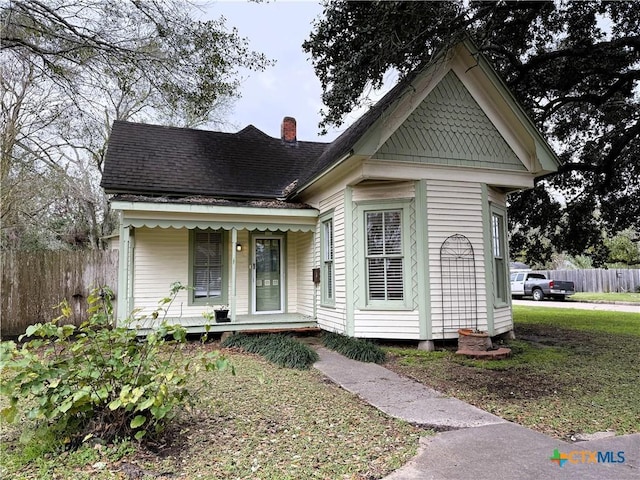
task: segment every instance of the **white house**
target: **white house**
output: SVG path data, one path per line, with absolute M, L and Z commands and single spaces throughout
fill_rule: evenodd
M 425 68 L 408 76 L 332 143 L 298 141 L 294 118 L 284 118 L 281 138 L 271 138 L 251 125 L 234 134 L 121 122 L 114 123 L 101 182 L 120 218 L 120 257 L 118 317 L 123 320 L 134 307 L 150 313 L 175 280 L 192 287 L 178 296 L 168 315 L 194 331 L 204 331 L 203 311 L 221 304 L 229 305 L 231 322 L 211 325 L 211 331 L 314 327 L 360 337 L 427 341 L 455 337 L 460 326 L 486 331 L 493 336 L 513 330 L 508 278 L 509 266 L 506 227 L 506 194 L 533 186 L 535 178 L 557 170 L 557 157 L 488 63 L 469 42 L 463 42 Z

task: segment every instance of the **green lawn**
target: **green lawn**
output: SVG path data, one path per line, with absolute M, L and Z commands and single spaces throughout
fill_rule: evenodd
M 389 348 L 390 368 L 450 395 L 461 399 L 507 419 L 556 437 L 567 439 L 576 433 L 592 433 L 598 431 L 612 430 L 619 434 L 640 433 L 640 315 L 629 313 L 540 308 L 514 307 L 514 314 L 517 339 L 508 343 L 513 352 L 512 358 L 504 361 L 473 361 L 456 356 L 451 348 L 429 353 L 405 348 Z
M 40 438 L 31 433 L 34 424 L 0 425 L 0 478 L 23 479 L 90 479 L 155 478 L 161 473 L 173 475 L 156 478 L 263 479 L 370 479 L 380 478 L 401 466 L 416 453 L 419 436 L 426 433 L 406 423 L 388 417 L 355 396 L 328 382 L 316 370 L 302 371 L 276 367 L 257 357 L 232 351 L 228 353 L 236 372 L 203 372 L 191 381 L 200 388 L 192 406 L 180 413 L 179 420 L 167 435 L 169 442 L 149 450 L 131 442 L 120 442 L 110 445 L 86 445 L 74 452 L 61 452 L 53 447 L 58 443 L 51 436 Z M 212 348 L 217 345 L 196 343 L 193 348 Z
M 640 293 L 601 293 L 579 292 L 569 298 L 573 301 L 579 301 L 600 302 L 604 303 L 611 302 L 640 303 Z

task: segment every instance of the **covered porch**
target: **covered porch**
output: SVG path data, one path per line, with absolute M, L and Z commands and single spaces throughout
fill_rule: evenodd
M 315 286 L 312 279 L 313 249 L 317 217 L 317 210 L 308 207 L 290 208 L 274 206 L 237 205 L 213 205 L 149 202 L 151 201 L 113 201 L 112 205 L 121 215 L 120 240 L 119 292 L 117 318 L 142 334 L 158 324 L 152 315 L 160 299 L 167 296 L 170 284 L 177 281 L 189 288 L 178 293 L 174 301 L 158 317 L 183 325 L 189 333 L 316 328 Z M 228 322 L 216 323 L 212 312 L 224 308 L 229 310 Z M 201 257 L 209 258 L 215 253 L 217 258 L 203 266 Z M 139 312 L 134 320 L 129 317 L 132 311 Z

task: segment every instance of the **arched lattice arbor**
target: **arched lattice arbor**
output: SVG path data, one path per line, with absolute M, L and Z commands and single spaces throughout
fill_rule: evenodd
M 443 339 L 447 333 L 456 332 L 461 328 L 469 328 L 477 330 L 478 323 L 477 281 L 474 248 L 468 238 L 464 235 L 456 234 L 447 238 L 442 244 L 440 250 L 441 285 L 442 299 L 443 331 Z

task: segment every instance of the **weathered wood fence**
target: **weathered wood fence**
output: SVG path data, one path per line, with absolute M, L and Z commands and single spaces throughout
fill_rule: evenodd
M 9 252 L 0 254 L 1 283 L 0 288 L 0 334 L 3 338 L 22 334 L 29 325 L 39 322 L 48 321 L 60 314 L 52 308 L 65 299 L 70 303 L 73 313 L 70 323 L 78 325 L 86 319 L 87 298 L 93 287 L 108 285 L 115 293 L 117 289 L 118 251 L 86 251 L 72 252 L 60 251 L 32 252 Z
M 637 292 L 640 287 L 640 269 L 584 269 L 582 270 L 545 270 L 537 271 L 552 279 L 573 281 L 577 292 Z

